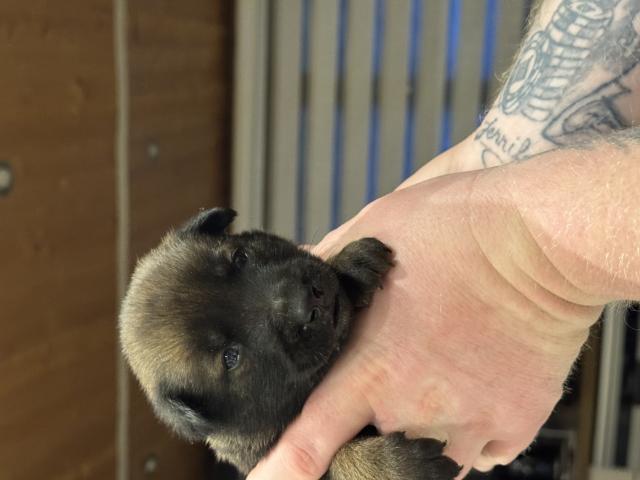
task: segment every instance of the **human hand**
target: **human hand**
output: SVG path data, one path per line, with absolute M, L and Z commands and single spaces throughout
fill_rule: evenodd
M 572 301 L 560 301 L 550 286 L 565 282 L 542 254 L 506 197 L 493 188 L 479 187 L 485 171 L 439 177 L 397 191 L 369 205 L 346 226 L 328 235 L 314 250 L 323 257 L 332 255 L 348 242 L 366 236 L 375 236 L 395 249 L 396 264 L 370 308 L 360 318 L 347 348 L 331 371 L 308 400 L 300 417 L 288 428 L 277 445 L 249 476 L 249 480 L 309 480 L 319 478 L 326 470 L 335 452 L 367 424 L 374 424 L 381 432 L 404 431 L 414 437 L 433 437 L 448 441 L 447 454 L 465 467 L 461 477 L 473 466 L 481 471 L 510 461 L 528 446 L 562 394 L 563 383 L 588 333 L 588 326 L 596 320 L 602 307 L 577 291 L 570 292 Z M 485 254 L 491 242 L 503 245 L 502 253 Z

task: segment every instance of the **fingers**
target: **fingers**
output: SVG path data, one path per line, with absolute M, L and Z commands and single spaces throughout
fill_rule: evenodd
M 517 444 L 501 441 L 491 441 L 484 447 L 480 455 L 473 464 L 473 468 L 479 471 L 484 472 L 489 471 L 498 465 L 506 465 L 512 462 L 528 447 L 530 442 Z
M 356 232 L 359 221 L 363 219 L 367 214 L 371 212 L 375 205 L 380 199 L 373 201 L 366 205 L 353 217 L 335 229 L 330 232 L 316 245 L 311 249 L 312 253 L 323 258 L 327 258 L 336 254 L 349 243 L 362 237 Z
M 344 239 L 345 235 L 351 227 L 354 221 L 353 219 L 352 219 L 336 229 L 330 232 L 316 245 L 311 249 L 312 253 L 321 257 L 326 258 L 336 254 L 344 247 L 345 243 Z
M 371 421 L 373 414 L 364 397 L 345 380 L 333 380 L 328 378 L 326 382 L 320 385 L 309 398 L 300 416 L 287 429 L 276 446 L 258 465 L 248 476 L 246 480 L 317 480 L 326 472 L 335 453 Z
M 481 441 L 474 437 L 462 434 L 451 438 L 450 438 L 445 449 L 445 454 L 458 463 L 462 468 L 461 472 L 456 478 L 457 480 L 461 480 L 469 473 L 475 462 L 481 453 L 485 442 Z

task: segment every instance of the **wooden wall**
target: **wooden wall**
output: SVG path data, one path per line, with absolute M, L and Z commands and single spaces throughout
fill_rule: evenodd
M 167 0 L 149 0 L 145 2 L 131 2 L 129 10 L 129 48 L 131 108 L 130 167 L 131 213 L 131 261 L 155 244 L 168 227 L 179 223 L 202 207 L 224 204 L 227 199 L 231 97 L 230 93 L 232 49 L 232 2 L 204 0 L 175 1 Z M 132 381 L 130 413 L 130 479 L 135 480 L 145 478 L 144 465 L 147 458 L 156 457 L 158 464 L 153 479 L 203 478 L 206 456 L 211 454 L 199 446 L 191 446 L 169 435 L 166 428 L 157 422 L 136 384 Z
M 0 3 L 0 158 L 10 164 L 15 176 L 12 192 L 0 199 L 0 450 L 0 479 L 25 480 L 44 478 L 86 478 L 105 479 L 114 477 L 115 353 L 114 319 L 115 315 L 114 251 L 115 221 L 113 142 L 114 130 L 114 86 L 112 44 L 112 13 L 110 0 L 68 0 L 55 6 L 43 1 L 6 0 Z
M 114 66 L 114 9 L 112 0 L 4 0 L 0 5 L 0 160 L 7 163 L 14 174 L 12 191 L 0 197 L 0 453 L 0 478 L 4 480 L 58 479 L 116 479 L 116 259 L 117 217 L 115 148 L 116 90 Z M 167 227 L 202 207 L 226 202 L 230 99 L 231 3 L 197 0 L 133 2 L 129 1 L 130 161 L 131 259 L 148 249 Z M 153 419 L 135 384 L 130 384 L 129 478 L 205 479 L 206 452 L 174 441 Z M 157 470 L 151 475 L 144 473 L 144 463 L 150 454 L 157 457 Z

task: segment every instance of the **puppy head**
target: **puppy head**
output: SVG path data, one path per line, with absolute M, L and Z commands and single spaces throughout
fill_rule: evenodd
M 263 232 L 250 232 L 234 235 L 224 233 L 236 213 L 229 209 L 213 209 L 199 214 L 178 231 L 170 232 L 156 249 L 139 261 L 123 304 L 120 317 L 120 335 L 125 356 L 158 415 L 179 434 L 191 440 L 202 440 L 218 432 L 228 435 L 258 432 L 284 424 L 293 418 L 346 336 L 351 308 L 334 272 L 330 266 L 287 241 Z

